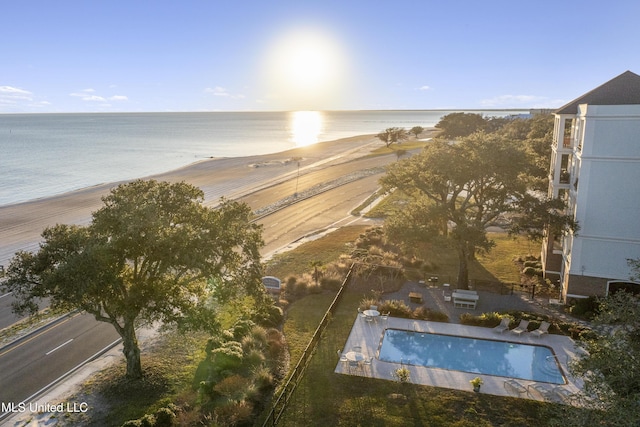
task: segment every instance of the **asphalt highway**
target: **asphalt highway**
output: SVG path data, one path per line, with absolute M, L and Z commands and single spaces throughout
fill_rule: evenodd
M 39 391 L 117 340 L 119 336 L 112 326 L 103 322 L 98 322 L 92 317 L 86 314 L 73 314 L 53 324 L 0 350 L 0 402 L 9 403 L 19 403 L 31 397 Z
M 33 397 L 54 381 L 64 376 L 71 370 L 118 340 L 118 335 L 112 325 L 97 321 L 87 314 L 78 314 L 51 325 L 28 337 L 0 350 L 0 402 L 17 404 Z M 378 188 L 379 173 L 338 186 L 284 207 L 261 219 L 265 244 L 262 254 L 268 254 L 318 230 L 341 226 L 366 220 L 350 215 L 350 211 L 359 205 Z M 362 159 L 316 170 L 305 171 L 304 175 L 294 177 L 269 189 L 241 198 L 253 208 L 267 205 L 292 194 L 355 171 L 383 165 L 395 160 L 395 155 Z M 8 296 L 0 300 L 0 311 L 11 300 Z

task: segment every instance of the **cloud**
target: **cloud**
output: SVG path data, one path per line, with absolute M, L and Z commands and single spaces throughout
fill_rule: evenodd
M 124 95 L 114 95 L 110 97 L 106 97 L 95 94 L 95 90 L 91 88 L 85 89 L 78 92 L 74 92 L 68 95 L 70 96 L 80 98 L 84 101 L 93 102 L 102 102 L 106 103 L 100 106 L 112 106 L 106 102 L 107 100 L 116 101 L 128 101 L 128 97 Z
M 19 101 L 32 101 L 33 99 L 32 92 L 18 88 L 10 86 L 0 86 L 0 102 L 4 104 L 14 104 Z
M 209 93 L 219 97 L 226 97 L 232 99 L 241 99 L 245 98 L 245 95 L 241 94 L 233 94 L 229 92 L 226 88 L 220 86 L 216 86 L 213 88 L 207 88 L 203 91 L 206 93 Z
M 85 91 L 83 91 L 79 93 L 71 93 L 70 96 L 74 97 L 78 97 L 82 99 L 84 101 L 98 101 L 102 102 L 107 100 L 103 97 L 89 94 L 93 91 L 83 90 Z
M 430 86 L 426 85 L 424 85 L 420 87 L 419 86 L 418 90 L 423 91 L 429 90 L 430 88 Z

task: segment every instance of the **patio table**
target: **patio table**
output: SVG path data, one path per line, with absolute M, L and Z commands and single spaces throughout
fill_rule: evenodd
M 358 363 L 365 360 L 365 356 L 363 353 L 354 351 L 350 351 L 345 354 L 345 355 L 347 359 L 348 360 L 352 362 L 358 362 Z

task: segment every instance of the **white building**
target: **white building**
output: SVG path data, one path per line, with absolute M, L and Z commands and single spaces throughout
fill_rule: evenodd
M 632 272 L 626 260 L 640 258 L 640 75 L 627 71 L 555 111 L 555 122 L 551 161 L 549 195 L 566 199 L 570 213 L 579 224 L 579 232 L 563 237 L 548 236 L 543 243 L 542 258 L 546 277 L 560 282 L 563 301 L 594 295 L 605 295 L 621 286 L 630 287 L 640 292 L 640 284 L 630 280 Z

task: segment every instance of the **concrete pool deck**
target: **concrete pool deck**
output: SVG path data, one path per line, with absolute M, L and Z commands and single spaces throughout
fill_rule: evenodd
M 537 338 L 528 333 L 518 335 L 507 332 L 500 334 L 489 328 L 447 323 L 390 317 L 386 320 L 379 318 L 370 322 L 356 313 L 356 318 L 344 348 L 343 354 L 359 346 L 366 359 L 373 357 L 370 364 L 359 363 L 358 366 L 350 366 L 349 362 L 339 361 L 334 372 L 342 374 L 365 376 L 394 381 L 394 371 L 402 365 L 378 360 L 379 348 L 385 329 L 390 328 L 431 333 L 435 333 L 536 345 L 543 345 L 553 349 L 567 381 L 566 385 L 557 385 L 517 379 L 516 381 L 525 388 L 519 393 L 512 387 L 504 387 L 510 378 L 404 364 L 409 371 L 411 383 L 473 392 L 470 380 L 480 375 L 484 382 L 480 392 L 494 395 L 526 398 L 545 401 L 545 396 L 535 389 L 541 387 L 556 390 L 568 395 L 578 392 L 582 386 L 581 381 L 570 376 L 567 364 L 569 360 L 579 357 L 580 351 L 572 339 L 566 336 L 550 334 Z M 556 392 L 552 396 L 559 396 Z

